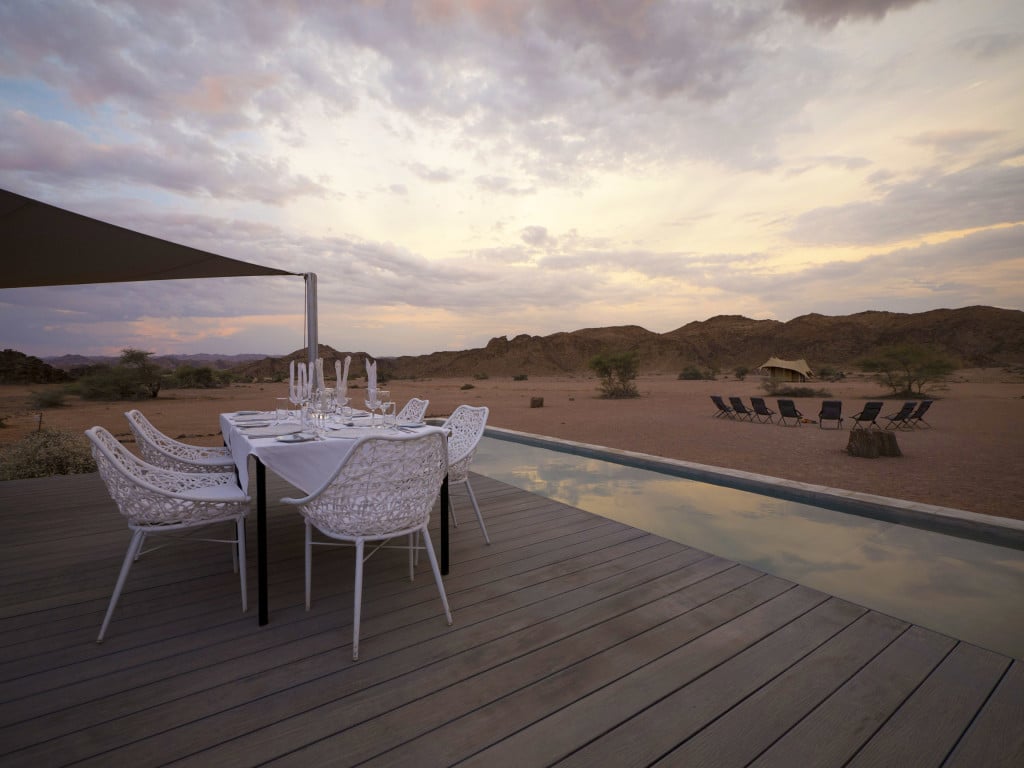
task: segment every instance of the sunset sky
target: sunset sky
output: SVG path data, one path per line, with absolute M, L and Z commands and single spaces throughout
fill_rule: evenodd
M 784 320 L 812 312 L 839 316 L 866 310 L 909 312 L 982 304 L 1024 310 L 1024 4 L 1018 0 L 664 0 L 365 0 L 361 2 L 81 2 L 77 0 L 0 0 L 0 187 L 110 222 L 231 257 L 319 276 L 320 342 L 382 356 L 482 347 L 490 338 L 632 323 L 660 333 L 723 313 Z M 275 277 L 0 290 L 0 346 L 34 355 L 115 354 L 125 346 L 165 353 L 287 353 L 304 345 L 302 278 Z

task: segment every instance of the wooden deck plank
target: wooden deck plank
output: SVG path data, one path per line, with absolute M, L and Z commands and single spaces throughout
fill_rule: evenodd
M 816 592 L 483 477 L 473 479 L 494 543 L 488 547 L 463 503 L 461 526 L 452 531 L 452 573 L 445 580 L 457 622 L 450 628 L 441 620 L 436 591 L 425 571 L 410 585 L 403 556 L 375 558 L 366 574 L 361 662 L 350 661 L 352 553 L 316 553 L 313 611 L 303 610 L 302 524 L 292 510 L 275 502 L 292 487 L 270 478 L 270 626 L 240 612 L 237 582 L 222 546 L 159 551 L 136 563 L 106 643 L 93 642 L 129 537 L 97 474 L 0 483 L 0 522 L 10 523 L 0 562 L 0 760 L 5 765 L 231 765 L 327 763 L 517 765 L 608 763 L 624 764 L 799 765 L 874 764 L 897 753 L 909 764 L 1015 766 L 1022 763 L 1023 664 Z M 255 530 L 249 528 L 250 559 L 254 553 Z
M 714 768 L 724 765 L 746 765 L 809 713 L 907 629 L 906 623 L 879 613 L 868 612 L 767 684 L 762 686 L 744 700 L 702 729 L 655 764 L 661 766 L 677 765 Z M 697 694 L 696 688 L 687 693 Z
M 996 689 L 955 748 L 945 764 L 945 768 L 972 768 L 976 766 L 987 766 L 991 768 L 1018 768 L 1024 764 L 1024 662 L 1015 661 L 999 683 Z
M 1009 660 L 997 654 L 961 642 L 848 764 L 851 768 L 904 764 L 941 765 L 1009 666 Z

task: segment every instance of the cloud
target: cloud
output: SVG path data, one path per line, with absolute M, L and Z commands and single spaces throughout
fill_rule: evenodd
M 962 230 L 1024 221 L 1024 165 L 981 164 L 963 170 L 947 173 L 932 171 L 912 180 L 892 184 L 875 200 L 812 209 L 798 216 L 788 234 L 796 242 L 820 245 L 862 245 L 901 241 L 934 233 Z
M 866 19 L 878 21 L 884 18 L 889 11 L 909 8 L 926 0 L 786 0 L 784 7 L 788 10 L 811 24 L 829 29 L 837 25 L 840 21 Z
M 226 149 L 201 136 L 183 134 L 171 128 L 150 137 L 148 142 L 97 142 L 84 132 L 64 122 L 45 120 L 21 111 L 11 111 L 0 115 L 0 171 L 38 183 L 120 184 L 154 186 L 189 196 L 243 199 L 279 205 L 297 197 L 327 195 L 327 187 L 303 175 L 290 173 L 285 158 L 267 158 L 238 149 Z
M 954 129 L 948 130 L 937 130 L 927 131 L 911 137 L 906 141 L 915 145 L 931 147 L 940 152 L 959 155 L 964 155 L 979 146 L 992 141 L 1006 134 L 1006 130 Z

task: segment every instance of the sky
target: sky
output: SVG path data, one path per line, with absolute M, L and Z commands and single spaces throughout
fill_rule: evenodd
M 87 215 L 225 256 L 318 276 L 319 341 L 339 349 L 387 356 L 482 347 L 492 338 L 631 324 L 661 333 L 720 314 L 785 321 L 812 312 L 835 316 L 870 310 L 910 312 L 978 305 L 1024 310 L 1024 4 L 1017 0 L 461 0 L 83 2 L 79 0 L 0 0 L 0 187 Z M 285 354 L 306 345 L 302 277 L 262 277 L 0 290 L 0 346 L 33 355 L 114 354 L 129 347 L 157 353 Z

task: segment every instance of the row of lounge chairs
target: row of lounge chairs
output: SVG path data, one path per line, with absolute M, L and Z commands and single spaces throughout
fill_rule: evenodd
M 720 395 L 712 395 L 711 398 L 716 407 L 714 417 L 774 423 L 777 416 L 780 426 L 798 426 L 811 420 L 798 410 L 792 399 L 777 399 L 778 411 L 768 408 L 763 397 L 750 397 L 751 407 L 747 407 L 739 397 L 729 397 L 728 405 Z M 924 400 L 919 402 L 909 401 L 893 414 L 882 416 L 881 411 L 884 405 L 883 401 L 868 401 L 859 413 L 853 415 L 851 429 L 883 428 L 878 423 L 879 417 L 888 420 L 885 429 L 901 429 L 930 428 L 930 424 L 923 417 L 934 401 Z M 842 428 L 844 420 L 842 413 L 842 400 L 823 400 L 817 419 L 818 427 L 824 430 L 826 423 L 834 423 L 836 429 Z

